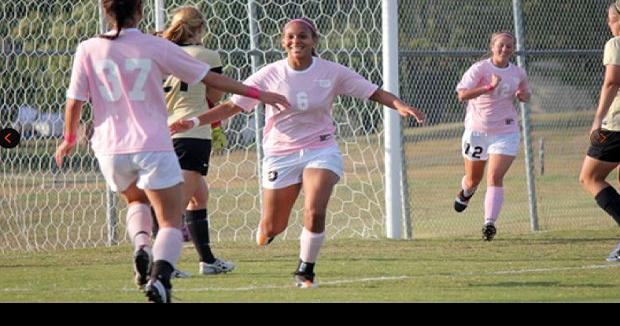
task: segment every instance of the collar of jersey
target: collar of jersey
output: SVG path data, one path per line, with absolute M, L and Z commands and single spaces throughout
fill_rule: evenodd
M 315 65 L 316 61 L 317 61 L 315 57 L 313 55 L 311 65 L 307 68 L 303 70 L 295 70 L 289 66 L 288 61 L 286 61 L 286 67 L 289 72 L 296 74 L 302 74 L 310 71 Z
M 495 69 L 502 71 L 508 70 L 511 66 L 512 64 L 510 61 L 507 67 L 499 67 L 494 64 L 493 65 L 492 58 L 489 58 L 488 60 L 491 66 Z
M 122 28 L 119 35 L 123 35 L 127 33 L 134 32 L 142 32 L 137 28 Z M 111 30 L 109 31 L 108 31 L 104 34 L 109 34 L 114 35 L 116 32 L 116 30 Z

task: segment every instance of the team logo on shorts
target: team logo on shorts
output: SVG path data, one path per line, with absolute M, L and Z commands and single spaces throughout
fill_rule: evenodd
M 268 174 L 268 181 L 272 182 L 276 180 L 278 176 L 278 175 L 277 171 L 269 171 Z
M 506 125 L 510 125 L 514 123 L 514 119 L 513 119 L 509 118 L 511 119 L 506 119 L 505 122 Z

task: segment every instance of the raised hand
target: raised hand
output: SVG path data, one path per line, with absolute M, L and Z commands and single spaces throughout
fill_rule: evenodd
M 496 88 L 502 80 L 501 77 L 495 74 L 492 75 L 492 76 L 490 85 L 494 88 Z

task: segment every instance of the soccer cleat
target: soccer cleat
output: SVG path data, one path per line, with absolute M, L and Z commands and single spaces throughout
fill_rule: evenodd
M 454 203 L 454 208 L 457 212 L 461 212 L 463 211 L 467 208 L 469 201 L 473 195 L 473 194 L 468 197 L 467 198 L 464 194 L 464 190 L 461 189 L 457 194 L 457 196 Z
M 491 223 L 487 223 L 489 224 L 485 224 L 482 229 L 482 239 L 485 241 L 492 241 L 497 232 L 496 227 Z
M 273 237 L 268 237 L 261 232 L 259 228 L 257 231 L 256 240 L 258 245 L 261 246 L 265 246 L 269 244 L 274 240 L 275 236 Z
M 191 273 L 182 271 L 178 269 L 176 269 L 172 272 L 171 277 L 172 278 L 181 278 L 179 279 L 186 278 L 191 278 Z
M 134 280 L 139 289 L 143 289 L 148 280 L 150 269 L 151 261 L 151 257 L 148 251 L 143 247 L 142 247 L 136 251 L 133 256 L 134 260 Z
M 157 303 L 171 303 L 171 289 L 165 287 L 163 283 L 160 280 L 156 279 L 154 280 L 149 280 L 144 288 L 144 292 L 150 302 Z
M 609 262 L 620 262 L 620 243 L 618 243 L 618 244 L 614 249 L 609 255 L 606 260 Z
M 294 277 L 295 283 L 298 288 L 317 288 L 318 284 L 314 281 L 315 274 L 313 273 L 301 272 L 298 271 L 294 273 Z
M 213 275 L 217 274 L 226 273 L 233 271 L 236 266 L 231 262 L 224 261 L 216 257 L 216 260 L 211 264 L 203 262 L 199 262 L 199 270 L 201 274 L 206 275 Z

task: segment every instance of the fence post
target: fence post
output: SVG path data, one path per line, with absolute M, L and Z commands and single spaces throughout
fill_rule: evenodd
M 118 226 L 118 220 L 116 208 L 117 208 L 117 199 L 115 195 L 106 183 L 106 219 L 108 235 L 107 240 L 107 246 L 112 246 L 118 244 L 117 230 Z M 103 8 L 102 0 L 98 0 L 99 32 L 104 34 L 107 30 L 107 25 L 105 16 Z
M 262 63 L 259 51 L 257 51 L 259 47 L 259 30 L 258 21 L 256 15 L 256 0 L 248 0 L 247 8 L 248 12 L 248 16 L 250 36 L 250 53 L 249 51 L 251 61 L 252 73 L 254 73 L 258 70 Z M 263 150 L 262 145 L 263 136 L 262 132 L 264 124 L 264 105 L 261 103 L 254 111 L 254 117 L 257 163 L 257 172 L 259 187 L 260 190 L 261 184 Z M 258 191 L 259 203 L 259 211 L 262 211 L 263 202 L 262 191 Z
M 384 106 L 385 146 L 384 154 L 385 176 L 386 233 L 386 236 L 390 239 L 401 239 L 401 225 L 400 220 L 402 212 L 401 195 L 399 188 L 402 169 L 402 146 L 400 118 L 397 112 Z M 398 0 L 382 0 L 382 37 L 383 59 L 383 69 L 384 89 L 398 96 L 399 92 L 398 61 Z
M 533 155 L 530 118 L 530 106 L 526 103 L 520 103 L 524 141 L 525 157 L 525 166 L 526 170 L 529 204 L 529 208 L 531 227 L 532 231 L 539 231 L 536 195 L 534 170 L 533 163 Z M 523 19 L 522 4 L 522 0 L 513 0 L 513 10 L 515 29 L 517 60 L 519 67 L 525 69 L 526 64 L 524 51 L 524 42 Z

